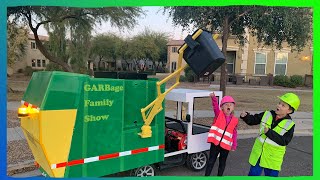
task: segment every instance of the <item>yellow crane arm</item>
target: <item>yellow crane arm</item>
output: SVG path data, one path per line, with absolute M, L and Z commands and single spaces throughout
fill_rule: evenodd
M 183 70 L 188 66 L 186 65 L 182 67 L 181 68 L 184 50 L 188 47 L 186 43 L 179 49 L 178 68 L 175 72 L 174 72 L 162 80 L 156 83 L 157 87 L 157 93 L 158 95 L 156 99 L 144 108 L 141 109 L 142 117 L 144 121 L 144 125 L 141 128 L 141 132 L 138 134 L 143 138 L 148 138 L 152 136 L 152 131 L 150 125 L 155 116 L 162 110 L 163 110 L 162 103 L 166 95 L 173 89 L 179 85 L 180 75 Z M 176 76 L 176 82 L 168 89 L 165 92 L 161 93 L 160 86 L 168 81 Z M 200 29 L 197 32 L 196 31 L 192 37 L 193 41 L 194 40 L 204 31 Z M 212 37 L 215 39 L 219 36 L 217 34 Z M 148 112 L 147 114 L 145 113 Z

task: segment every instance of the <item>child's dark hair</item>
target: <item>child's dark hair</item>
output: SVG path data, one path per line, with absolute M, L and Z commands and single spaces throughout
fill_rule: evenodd
M 293 111 L 292 112 L 288 114 L 293 114 L 295 110 L 294 109 L 293 107 L 289 105 L 289 110 Z

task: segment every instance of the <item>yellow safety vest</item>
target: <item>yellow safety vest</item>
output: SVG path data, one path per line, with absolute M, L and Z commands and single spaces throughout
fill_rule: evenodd
M 259 158 L 260 158 L 260 164 L 258 164 L 262 167 L 280 171 L 283 160 L 284 154 L 285 156 L 286 146 L 282 146 L 273 141 L 267 137 L 264 133 L 264 128 L 267 127 L 271 130 L 271 126 L 273 118 L 271 112 L 267 111 L 266 111 L 263 116 L 260 125 L 260 136 L 256 138 L 255 142 L 252 149 L 249 159 L 249 163 L 254 166 L 255 166 Z M 291 129 L 294 124 L 294 122 L 290 119 L 284 119 L 275 127 L 272 130 L 282 136 L 289 130 Z

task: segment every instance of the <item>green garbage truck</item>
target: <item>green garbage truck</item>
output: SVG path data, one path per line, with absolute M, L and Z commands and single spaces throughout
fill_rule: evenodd
M 178 69 L 166 78 L 160 81 L 154 78 L 138 77 L 132 78 L 124 77 L 119 74 L 108 77 L 92 77 L 88 75 L 64 72 L 52 71 L 34 72 L 21 102 L 21 106 L 18 110 L 18 115 L 21 120 L 21 127 L 34 157 L 37 165 L 44 176 L 57 177 L 99 177 L 140 167 L 164 161 L 165 147 L 165 105 L 164 98 L 171 90 L 178 86 L 180 74 L 186 67 L 181 67 L 182 57 L 196 63 L 192 58 L 203 57 L 204 52 L 208 51 L 206 66 L 199 69 L 199 65 L 191 64 L 195 71 L 203 74 L 210 73 L 220 66 L 224 61 L 221 51 L 215 52 L 218 48 L 214 42 L 211 34 L 200 29 L 186 39 L 186 43 L 179 49 L 179 56 Z M 169 88 L 165 90 L 165 83 L 175 76 L 176 82 Z
M 23 117 L 24 112 L 19 112 L 21 119 L 21 126 L 36 161 L 39 165 L 40 170 L 51 177 L 96 177 L 123 171 L 148 164 L 152 164 L 156 162 L 163 161 L 164 155 L 164 111 L 157 114 L 151 124 L 153 131 L 152 137 L 148 138 L 141 138 L 138 134 L 143 123 L 140 111 L 141 107 L 144 107 L 156 98 L 156 79 L 140 80 L 117 79 L 101 78 L 92 78 L 86 75 L 62 72 L 38 72 L 33 75 L 23 98 L 23 106 L 30 109 L 28 116 Z M 164 89 L 164 85 L 160 88 Z

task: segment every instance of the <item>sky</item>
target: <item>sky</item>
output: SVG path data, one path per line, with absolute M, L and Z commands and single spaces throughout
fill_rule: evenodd
M 96 34 L 109 33 L 107 32 L 115 33 L 121 36 L 126 38 L 128 37 L 132 37 L 144 31 L 146 28 L 153 31 L 166 33 L 168 34 L 170 39 L 180 40 L 181 38 L 182 40 L 189 34 L 187 33 L 192 34 L 192 32 L 184 31 L 182 31 L 182 27 L 180 26 L 174 26 L 172 22 L 172 18 L 169 18 L 169 16 L 167 12 L 164 16 L 163 14 L 163 10 L 161 10 L 161 7 L 157 6 L 146 6 L 141 8 L 146 12 L 146 16 L 142 16 L 138 21 L 139 25 L 137 25 L 134 29 L 126 30 L 125 29 L 122 33 L 118 28 L 114 27 L 111 27 L 110 23 L 107 22 L 102 24 L 101 26 L 96 26 L 94 29 L 93 36 L 98 35 Z M 39 34 L 42 35 L 47 35 L 46 31 L 42 28 L 39 29 Z

